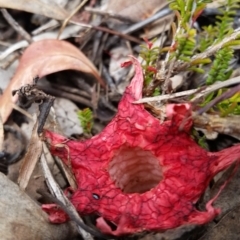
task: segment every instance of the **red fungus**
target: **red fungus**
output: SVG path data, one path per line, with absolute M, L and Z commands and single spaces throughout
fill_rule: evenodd
M 71 198 L 72 203 L 80 214 L 87 214 L 94 213 L 98 215 L 97 226 L 102 232 L 116 235 L 129 234 L 144 231 L 162 231 L 190 223 L 195 224 L 203 224 L 209 222 L 221 211 L 212 207 L 213 199 L 206 204 L 206 211 L 201 212 L 196 209 L 195 205 L 207 187 L 211 179 L 219 172 L 227 167 L 239 158 L 240 152 L 240 145 L 235 146 L 216 153 L 208 152 L 200 147 L 191 137 L 189 132 L 193 122 L 190 117 L 191 111 L 189 104 L 173 104 L 167 106 L 168 119 L 162 123 L 145 110 L 143 105 L 133 104 L 133 101 L 140 99 L 142 95 L 142 89 L 143 79 L 141 67 L 137 60 L 133 58 L 136 74 L 119 104 L 118 113 L 103 131 L 99 134 L 86 141 L 79 141 L 67 140 L 63 137 L 54 133 L 47 131 L 44 136 L 51 142 L 52 153 L 59 156 L 67 165 L 70 157 L 71 166 L 78 183 L 78 188 Z M 49 209 L 51 222 L 64 222 L 68 216 L 63 217 L 56 209 Z M 107 221 L 113 222 L 117 229 L 112 230 Z M 64 141 L 65 147 L 58 147 Z

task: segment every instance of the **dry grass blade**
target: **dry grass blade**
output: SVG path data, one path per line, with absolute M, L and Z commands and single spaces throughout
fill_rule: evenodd
M 156 102 L 160 102 L 164 100 L 174 99 L 174 98 L 192 95 L 195 94 L 194 98 L 191 99 L 191 102 L 193 102 L 198 99 L 212 92 L 222 88 L 230 86 L 235 84 L 239 84 L 240 82 L 240 77 L 238 76 L 239 77 L 232 78 L 223 82 L 221 82 L 211 85 L 208 87 L 200 89 L 193 89 L 185 91 L 162 95 L 153 97 L 149 97 L 143 98 L 139 100 L 134 102 L 134 103 L 138 104 L 141 103 Z
M 65 22 L 63 22 L 58 34 L 57 39 L 60 39 L 60 36 L 64 29 L 67 25 L 71 18 L 84 6 L 88 0 L 83 0 L 85 1 L 82 1 L 78 7 L 72 11 L 72 13 L 63 21 Z
M 37 133 L 37 122 L 36 122 L 33 129 L 31 138 L 29 144 L 27 152 L 24 157 L 23 162 L 21 166 L 18 181 L 19 185 L 21 189 L 25 189 L 27 187 L 28 183 L 36 164 L 40 157 L 42 152 L 42 142 L 39 138 L 38 134 Z
M 207 50 L 203 52 L 195 55 L 195 56 L 192 57 L 191 62 L 185 62 L 181 64 L 176 68 L 181 71 L 182 71 L 186 69 L 192 65 L 190 64 L 197 60 L 201 60 L 202 59 L 207 58 L 213 55 L 218 51 L 221 49 L 230 42 L 239 38 L 240 34 L 240 28 L 236 28 L 233 33 L 230 35 L 226 37 L 220 42 L 206 49 Z
M 66 206 L 71 213 L 82 222 L 83 222 L 76 211 L 76 210 L 69 201 L 64 195 L 62 191 L 58 185 L 55 181 L 47 164 L 45 155 L 49 153 L 47 148 L 45 144 L 43 145 L 43 149 L 44 155 L 43 153 L 41 159 L 41 163 L 43 170 L 44 176 L 46 180 L 48 187 L 51 192 L 62 204 Z M 84 240 L 93 240 L 93 238 L 90 233 L 86 232 L 84 229 L 80 228 L 79 229 L 80 233 L 82 236 Z
M 91 74 L 104 86 L 105 85 L 96 68 L 84 54 L 78 49 L 71 44 L 67 42 L 58 40 L 43 40 L 34 43 L 29 46 L 25 51 L 20 61 L 19 65 L 13 78 L 4 93 L 0 98 L 0 112 L 2 119 L 3 123 L 6 121 L 12 110 L 13 104 L 11 103 L 16 103 L 18 98 L 17 93 L 13 98 L 12 91 L 17 90 L 23 86 L 27 84 L 33 84 L 33 79 L 37 76 L 40 78 L 49 74 L 60 71 L 69 69 L 74 70 L 80 71 Z
M 26 31 L 25 30 L 21 25 L 16 22 L 14 18 L 10 15 L 6 9 L 1 9 L 1 12 L 2 14 L 6 20 L 14 30 L 20 34 L 27 42 L 28 40 L 28 43 L 32 43 L 33 41 L 30 34 Z
M 0 0 L 0 7 L 3 8 L 7 8 L 24 11 L 33 13 L 43 15 L 47 17 L 60 20 L 64 20 L 68 15 L 68 12 L 62 8 L 61 8 L 55 4 L 47 4 L 42 1 L 36 0 L 22 0 L 12 1 Z
M 61 199 L 61 196 L 59 196 L 59 193 L 57 189 L 55 181 L 53 184 L 51 181 L 52 180 L 51 175 L 49 178 L 50 172 L 48 166 L 45 165 L 47 164 L 46 160 L 49 160 L 50 162 L 55 161 L 51 158 L 53 158 L 50 152 L 45 143 L 43 143 L 43 153 L 41 158 L 41 162 L 44 173 L 46 180 L 48 186 L 52 194 L 56 196 L 57 198 L 63 202 L 64 202 L 64 199 Z M 69 183 L 72 189 L 76 190 L 77 188 L 77 186 L 75 178 L 72 173 L 68 169 L 66 170 L 67 167 L 60 161 L 57 163 L 62 165 L 60 165 Z
M 40 160 L 44 175 L 46 182 L 47 185 L 51 193 L 58 199 L 64 203 L 65 203 L 64 199 L 62 196 L 62 192 L 59 188 L 59 187 L 52 176 L 51 172 L 48 166 L 46 158 L 49 157 L 53 157 L 50 155 L 45 143 L 43 143 L 43 153 Z

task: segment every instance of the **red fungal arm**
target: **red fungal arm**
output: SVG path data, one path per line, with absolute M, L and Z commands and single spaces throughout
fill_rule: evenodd
M 209 153 L 210 158 L 215 158 L 216 160 L 212 162 L 211 169 L 213 175 L 215 175 L 221 171 L 227 168 L 235 162 L 240 160 L 240 149 L 239 145 L 235 145 L 237 146 L 230 147 L 219 152 L 211 153 Z
M 97 226 L 101 231 L 118 236 L 144 231 L 162 231 L 190 223 L 197 224 L 209 223 L 220 211 L 212 207 L 213 199 L 206 205 L 206 212 L 199 212 L 194 206 L 216 173 L 224 169 L 237 160 L 240 152 L 240 144 L 233 147 L 217 153 L 210 153 L 198 146 L 191 137 L 189 131 L 192 127 L 191 108 L 189 104 L 175 104 L 167 106 L 167 114 L 169 119 L 161 123 L 144 109 L 142 104 L 138 105 L 131 102 L 141 98 L 143 79 L 141 67 L 136 59 L 132 58 L 135 67 L 136 73 L 119 104 L 119 110 L 115 117 L 101 133 L 85 141 L 68 141 L 63 137 L 51 132 L 46 131 L 45 136 L 51 144 L 52 153 L 58 156 L 67 164 L 70 158 L 72 168 L 78 183 L 78 189 L 70 199 L 80 214 L 87 214 L 94 213 L 98 215 Z M 117 228 L 112 229 L 105 220 L 111 221 Z M 56 212 L 50 212 L 50 218 L 53 222 Z M 67 219 L 63 215 L 62 222 Z

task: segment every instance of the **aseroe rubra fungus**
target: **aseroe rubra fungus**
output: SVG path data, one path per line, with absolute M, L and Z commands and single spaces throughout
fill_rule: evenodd
M 151 231 L 161 231 L 190 223 L 195 224 L 203 224 L 209 222 L 221 211 L 212 207 L 213 199 L 206 204 L 206 211 L 200 212 L 194 206 L 205 190 L 213 176 L 227 167 L 240 157 L 240 145 L 235 146 L 216 153 L 208 152 L 197 145 L 191 137 L 189 132 L 193 121 L 189 118 L 191 110 L 189 104 L 173 104 L 167 106 L 168 119 L 162 123 L 145 110 L 143 105 L 132 104 L 132 102 L 141 98 L 143 81 L 142 70 L 137 60 L 133 58 L 136 73 L 131 83 L 127 88 L 118 108 L 118 112 L 114 118 L 101 133 L 85 141 L 79 141 L 67 140 L 63 137 L 54 133 L 47 131 L 44 136 L 50 141 L 52 153 L 58 156 L 67 164 L 70 158 L 72 168 L 78 183 L 78 188 L 71 198 L 71 202 L 81 214 L 87 214 L 94 213 L 98 215 L 97 226 L 102 232 L 115 235 L 130 234 L 146 230 Z M 68 218 L 58 211 L 50 211 L 50 221 L 55 222 L 63 222 Z M 111 229 L 105 219 L 116 225 L 116 230 Z M 64 143 L 66 147 L 59 147 L 59 143 Z

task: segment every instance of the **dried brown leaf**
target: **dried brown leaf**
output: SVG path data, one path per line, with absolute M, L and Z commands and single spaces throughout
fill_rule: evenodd
M 108 7 L 107 10 L 118 14 L 124 16 L 128 17 L 130 16 L 132 20 L 138 21 L 143 20 L 147 18 L 161 9 L 167 5 L 167 1 L 165 0 L 148 0 L 150 1 L 140 0 L 137 1 L 133 0 L 119 0 L 117 1 L 109 1 Z
M 41 155 L 42 151 L 42 142 L 39 138 L 37 131 L 37 121 L 33 129 L 31 138 L 29 144 L 27 152 L 24 157 L 23 162 L 20 169 L 18 181 L 19 185 L 21 189 L 25 189 L 27 187 L 29 180 L 36 165 Z
M 13 103 L 16 103 L 18 97 L 16 93 L 15 96 L 12 96 L 12 91 L 17 90 L 24 85 L 33 83 L 33 79 L 37 76 L 41 78 L 49 74 L 60 71 L 69 69 L 81 71 L 87 73 L 94 75 L 97 80 L 104 86 L 104 82 L 100 76 L 96 68 L 84 54 L 78 49 L 71 44 L 64 41 L 56 40 L 50 39 L 52 40 L 44 40 L 36 42 L 30 45 L 25 51 L 22 56 L 18 67 L 15 74 L 12 79 L 10 83 L 6 89 L 4 93 L 0 98 L 0 113 L 4 124 L 11 112 L 13 107 Z
M 60 20 L 64 20 L 68 16 L 68 12 L 64 9 L 55 4 L 49 3 L 47 4 L 40 0 L 22 0 L 12 1 L 0 0 L 0 7 L 3 8 L 8 8 L 18 10 L 20 10 L 33 13 L 43 15 L 47 17 Z

